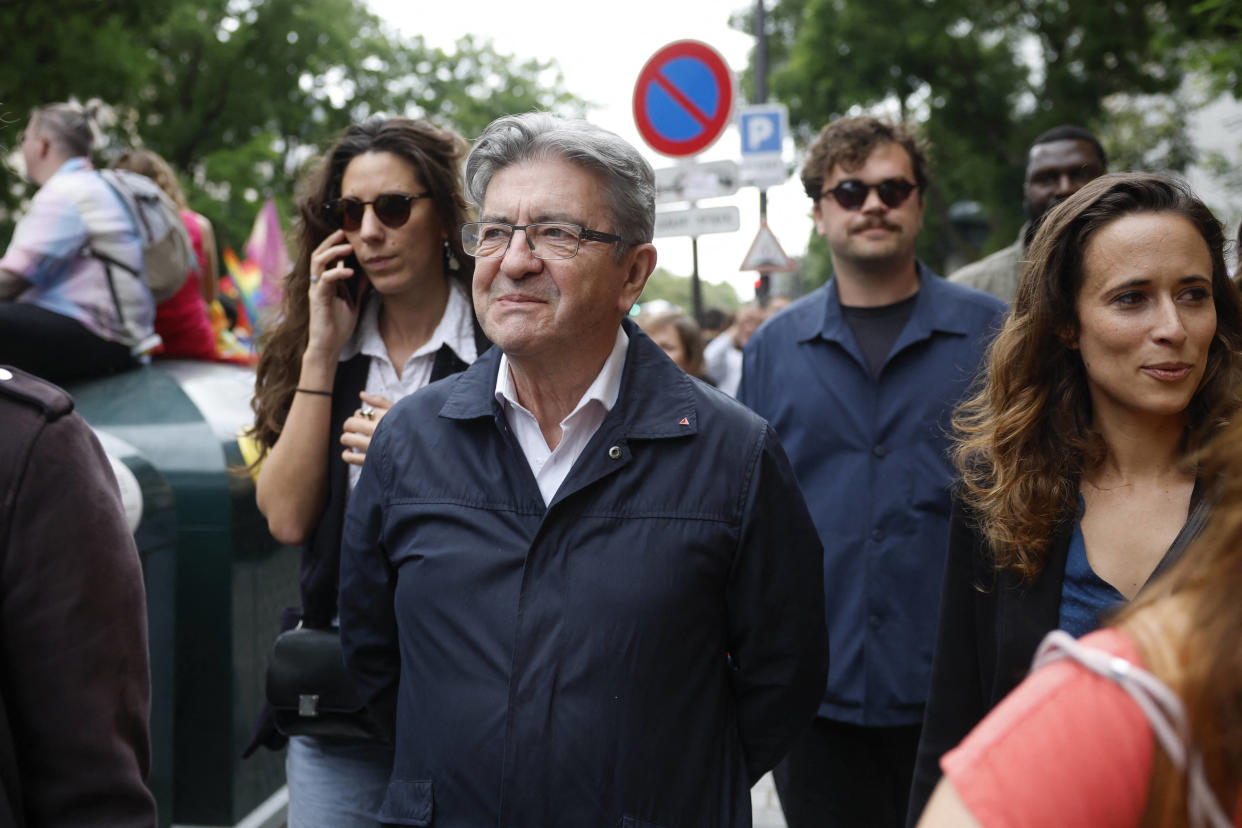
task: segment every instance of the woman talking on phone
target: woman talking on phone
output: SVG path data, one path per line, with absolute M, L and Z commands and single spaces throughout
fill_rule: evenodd
M 955 414 L 955 459 L 962 479 L 954 499 L 932 677 L 911 798 L 910 821 L 916 820 L 939 776 L 939 762 L 1026 674 L 1040 639 L 1055 628 L 1079 637 L 1095 629 L 1170 565 L 1205 519 L 1194 458 L 1237 412 L 1242 373 L 1242 316 L 1239 293 L 1224 267 L 1222 225 L 1185 187 L 1161 176 L 1130 173 L 1098 177 L 1049 212 L 1031 244 L 1013 308 L 988 353 L 986 380 Z
M 488 346 L 475 321 L 469 296 L 473 259 L 462 252 L 457 227 L 466 219 L 459 165 L 467 147 L 461 137 L 419 120 L 380 117 L 348 128 L 309 178 L 299 202 L 301 220 L 299 250 L 295 266 L 286 280 L 281 318 L 267 337 L 257 369 L 254 434 L 264 453 L 257 481 L 257 501 L 273 536 L 284 544 L 301 545 L 301 626 L 327 630 L 335 627 L 341 533 L 346 502 L 360 472 L 375 426 L 396 401 L 439 378 L 464 369 Z M 391 768 L 391 748 L 374 740 L 343 741 L 296 734 L 290 738 L 286 763 L 290 799 L 289 828 L 375 826 Z

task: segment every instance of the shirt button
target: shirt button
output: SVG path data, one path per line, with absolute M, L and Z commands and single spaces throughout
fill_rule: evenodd
M 882 529 L 877 528 L 872 530 L 871 535 L 871 539 L 876 542 L 882 541 L 884 537 L 884 533 Z
M 875 614 L 869 616 L 868 622 L 871 628 L 878 629 L 881 625 L 881 620 L 879 616 Z
M 887 452 L 883 445 L 876 445 L 873 449 L 874 456 L 878 458 L 882 458 L 886 456 Z
M 619 446 L 614 445 L 608 449 L 608 455 L 611 459 L 616 460 L 621 459 L 622 455 L 622 451 Z

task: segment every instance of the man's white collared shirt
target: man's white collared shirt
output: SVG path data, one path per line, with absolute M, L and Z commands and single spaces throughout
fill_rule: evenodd
M 562 437 L 555 450 L 550 450 L 534 415 L 519 403 L 507 358 L 503 353 L 499 365 L 495 395 L 503 407 L 507 421 L 529 464 L 546 506 L 550 503 L 580 455 L 617 401 L 629 338 L 619 325 L 614 347 L 599 373 L 576 406 L 560 423 Z

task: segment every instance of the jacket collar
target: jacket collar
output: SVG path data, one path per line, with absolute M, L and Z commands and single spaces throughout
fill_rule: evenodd
M 630 342 L 622 374 L 618 401 L 599 428 L 625 437 L 652 439 L 686 436 L 697 432 L 697 412 L 693 383 L 633 321 L 627 318 L 621 322 Z M 500 349 L 492 348 L 462 373 L 441 409 L 440 416 L 462 420 L 494 417 L 501 413 L 495 397 L 496 382 L 500 360 Z
M 929 338 L 935 332 L 969 336 L 972 327 L 960 303 L 946 282 L 919 261 L 917 265 L 920 284 L 914 309 L 894 348 L 894 353 L 912 343 Z M 842 312 L 835 278 L 825 285 L 824 298 L 819 314 L 811 314 L 804 318 L 802 329 L 797 332 L 797 341 L 805 342 L 818 338 L 839 343 L 844 347 L 852 348 L 856 340 Z

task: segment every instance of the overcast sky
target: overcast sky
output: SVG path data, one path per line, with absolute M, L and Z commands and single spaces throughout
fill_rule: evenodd
M 407 36 L 422 35 L 429 44 L 448 49 L 466 32 L 491 40 L 498 51 L 522 58 L 555 59 L 562 70 L 567 89 L 595 105 L 587 118 L 633 142 L 656 168 L 672 166 L 675 161 L 652 150 L 640 137 L 632 115 L 633 87 L 644 64 L 661 46 L 679 39 L 701 40 L 720 52 L 737 75 L 745 68 L 754 39 L 727 26 L 731 10 L 745 8 L 749 14 L 754 8 L 736 0 L 623 0 L 611 3 L 580 3 L 573 0 L 525 2 L 477 0 L 451 4 L 426 0 L 368 0 L 373 10 Z M 740 266 L 758 230 L 758 190 L 745 186 L 735 196 L 698 202 L 703 206 L 736 205 L 741 213 L 741 229 L 735 233 L 706 235 L 699 238 L 699 275 L 707 281 L 732 283 L 743 300 L 753 297 L 754 272 L 740 272 Z M 795 179 L 769 191 L 769 224 L 786 253 L 794 257 L 803 253 L 811 227 L 810 204 Z M 679 275 L 691 274 L 691 241 L 686 236 L 656 239 L 660 265 Z M 735 127 L 730 127 L 700 160 L 740 159 L 740 141 Z M 742 90 L 740 103 L 749 102 L 753 90 Z M 786 160 L 793 161 L 792 142 L 786 142 Z

